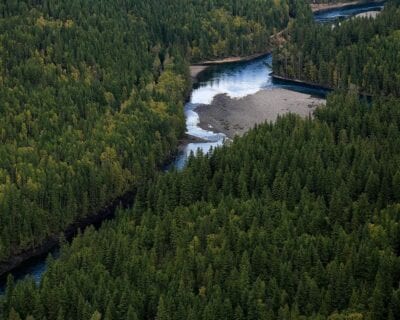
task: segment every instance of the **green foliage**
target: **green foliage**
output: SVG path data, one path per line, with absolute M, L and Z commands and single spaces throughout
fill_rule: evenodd
M 39 245 L 50 236 L 58 234 L 73 222 L 95 213 L 152 176 L 158 167 L 171 157 L 184 130 L 183 100 L 189 88 L 188 59 L 201 59 L 246 54 L 263 51 L 268 47 L 269 37 L 276 28 L 283 28 L 288 20 L 288 1 L 257 0 L 245 1 L 182 1 L 106 0 L 72 1 L 48 0 L 38 1 L 22 0 L 0 3 L 0 195 L 0 261 L 7 260 L 10 256 Z
M 298 79 L 333 88 L 351 89 L 374 95 L 390 95 L 400 96 L 400 67 L 398 63 L 400 48 L 400 10 L 398 1 L 390 1 L 376 19 L 356 18 L 330 25 L 322 25 L 311 21 L 297 23 L 290 29 L 288 41 L 282 48 L 277 49 L 274 55 L 273 67 L 276 74 L 284 77 Z
M 125 8 L 134 12 L 140 12 L 140 16 L 147 22 L 152 42 L 167 46 L 174 44 L 181 53 L 193 61 L 220 58 L 231 56 L 248 55 L 263 52 L 270 48 L 270 36 L 277 30 L 285 28 L 289 20 L 289 6 L 290 0 L 240 0 L 232 1 L 218 0 L 214 1 L 206 0 L 183 0 L 135 1 L 123 1 Z
M 21 318 L 31 315 L 40 318 L 54 319 L 59 312 L 66 319 L 86 319 L 98 313 L 109 319 L 295 319 L 385 319 L 398 314 L 400 262 L 399 257 L 400 208 L 393 190 L 400 161 L 400 100 L 377 101 L 371 105 L 350 94 L 330 97 L 326 108 L 318 109 L 314 119 L 302 119 L 292 115 L 281 118 L 274 124 L 264 124 L 209 156 L 200 155 L 191 159 L 185 171 L 168 173 L 143 186 L 134 208 L 119 212 L 117 219 L 107 223 L 98 231 L 89 229 L 62 250 L 60 259 L 52 263 L 38 288 L 29 280 L 13 285 L 11 281 L 7 292 L 0 304 L 5 315 L 18 312 Z
M 156 170 L 171 154 L 184 130 L 182 103 L 188 86 L 187 73 L 188 59 L 201 59 L 253 53 L 263 48 L 273 30 L 286 24 L 290 15 L 303 18 L 291 32 L 292 42 L 279 52 L 274 66 L 286 75 L 298 77 L 308 67 L 310 80 L 331 85 L 336 55 L 345 61 L 353 56 L 346 52 L 368 50 L 358 58 L 375 59 L 381 44 L 388 51 L 381 61 L 367 60 L 381 72 L 397 72 L 393 61 L 398 43 L 398 8 L 390 6 L 377 21 L 354 20 L 332 29 L 308 24 L 309 9 L 300 1 L 169 1 L 56 1 L 11 1 L 0 5 L 0 58 L 0 102 L 0 169 L 0 259 L 40 243 L 48 236 L 58 232 L 74 221 L 96 211 L 131 188 L 137 190 L 134 208 L 119 211 L 115 220 L 106 222 L 100 230 L 90 228 L 71 243 L 62 247 L 60 259 L 52 261 L 39 286 L 29 279 L 16 283 L 9 276 L 6 292 L 0 299 L 0 319 L 355 319 L 397 319 L 400 312 L 400 208 L 399 204 L 400 162 L 400 101 L 395 99 L 376 99 L 371 103 L 360 101 L 353 93 L 330 96 L 327 107 L 316 111 L 315 118 L 304 119 L 291 115 L 279 118 L 277 123 L 260 125 L 243 137 L 209 155 L 190 158 L 186 170 L 157 176 Z M 384 79 L 359 81 L 368 68 L 355 60 L 349 60 L 347 77 L 335 72 L 338 84 L 376 93 L 398 94 L 398 86 Z M 301 45 L 305 59 L 293 59 L 293 50 Z M 307 55 L 314 50 L 319 62 Z M 328 45 L 322 46 L 323 35 Z

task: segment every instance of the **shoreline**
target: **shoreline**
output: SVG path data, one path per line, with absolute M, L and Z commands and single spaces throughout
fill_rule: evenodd
M 291 84 L 300 85 L 316 89 L 331 91 L 335 90 L 335 88 L 327 86 L 322 85 L 317 83 L 312 83 L 314 82 L 299 79 L 295 78 L 291 78 L 283 76 L 278 75 L 273 73 L 271 73 L 271 77 L 275 80 L 286 83 Z
M 220 59 L 212 60 L 208 60 L 197 63 L 195 63 L 191 66 L 209 66 L 223 64 L 235 63 L 240 62 L 244 62 L 252 60 L 271 54 L 271 50 L 266 50 L 266 51 L 245 56 L 232 56 Z
M 209 66 L 193 65 L 192 65 L 189 67 L 190 71 L 190 76 L 192 80 L 192 82 L 195 82 L 200 74 L 209 68 Z
M 322 98 L 315 97 L 308 93 L 302 93 L 282 88 L 276 88 L 272 89 L 263 89 L 254 94 L 243 97 L 238 99 L 229 97 L 226 93 L 215 96 L 211 104 L 198 106 L 195 111 L 199 114 L 200 120 L 199 126 L 203 129 L 215 132 L 223 132 L 228 138 L 232 139 L 236 136 L 242 136 L 256 125 L 268 122 L 274 122 L 280 116 L 289 113 L 297 114 L 302 117 L 312 116 L 313 112 L 317 107 L 325 104 L 326 100 Z
M 61 242 L 65 240 L 69 241 L 78 234 L 79 230 L 83 231 L 90 226 L 98 227 L 105 221 L 115 216 L 116 210 L 120 207 L 126 208 L 132 205 L 134 201 L 135 193 L 132 191 L 128 191 L 119 197 L 113 200 L 110 204 L 99 210 L 94 214 L 82 218 L 70 224 L 65 230 L 61 231 L 57 234 L 52 234 L 42 241 L 42 243 L 31 248 L 24 249 L 16 254 L 11 256 L 6 260 L 0 262 L 0 285 L 5 284 L 6 276 L 14 271 L 18 272 L 19 269 L 23 267 L 24 264 L 28 264 L 36 259 L 44 258 L 60 245 Z M 199 143 L 206 142 L 206 140 L 187 134 L 185 134 L 179 142 L 177 153 L 187 144 L 192 143 Z M 171 159 L 166 159 L 167 163 L 171 162 Z M 174 158 L 175 154 L 171 157 Z
M 127 207 L 133 203 L 134 196 L 134 192 L 128 190 L 126 193 L 113 201 L 107 206 L 99 211 L 95 214 L 82 218 L 77 221 L 72 223 L 64 230 L 50 236 L 39 245 L 21 251 L 17 254 L 4 261 L 0 262 L 0 281 L 3 282 L 6 275 L 13 271 L 16 271 L 23 266 L 23 264 L 28 263 L 36 258 L 49 254 L 54 249 L 59 246 L 61 241 L 65 239 L 68 241 L 72 239 L 80 230 L 84 230 L 90 226 L 99 226 L 104 221 L 114 216 L 118 206 Z
M 338 88 L 326 86 L 316 83 L 311 82 L 309 81 L 286 77 L 277 75 L 272 73 L 271 76 L 273 79 L 279 82 L 298 85 L 307 87 L 319 90 L 324 90 L 330 92 L 331 92 L 338 89 Z M 372 94 L 360 91 L 357 93 L 361 96 L 369 98 L 374 96 Z
M 310 4 L 311 9 L 314 14 L 332 10 L 335 9 L 340 9 L 355 6 L 363 5 L 384 3 L 386 1 L 380 0 L 373 0 L 367 1 L 357 0 L 359 1 L 354 1 L 341 3 L 323 4 Z
M 189 68 L 190 68 L 190 75 L 193 81 L 197 80 L 200 74 L 212 66 L 237 63 L 246 62 L 260 58 L 269 55 L 273 51 L 269 50 L 261 53 L 257 53 L 252 55 L 244 56 L 233 56 L 220 59 L 212 60 L 208 60 L 197 63 L 191 64 Z
M 0 262 L 0 283 L 5 281 L 5 276 L 10 273 L 19 269 L 29 262 L 48 254 L 59 245 L 62 239 L 70 239 L 77 234 L 79 230 L 83 230 L 88 227 L 102 223 L 105 220 L 114 216 L 117 208 L 121 205 L 125 207 L 133 203 L 134 194 L 131 190 L 114 200 L 107 206 L 96 213 L 80 219 L 70 224 L 65 230 L 61 230 L 59 233 L 50 235 L 39 244 L 30 248 L 24 249 L 6 259 Z M 213 61 L 207 61 L 190 66 L 190 74 L 193 82 L 197 81 L 199 75 L 211 66 L 220 64 L 244 62 L 256 59 L 264 56 L 270 54 L 270 50 L 265 52 L 247 56 L 239 57 L 230 57 Z M 198 143 L 207 142 L 206 140 L 186 134 L 180 141 L 177 152 L 190 143 Z
M 218 65 L 236 63 L 245 62 L 260 58 L 267 55 L 272 53 L 272 49 L 270 48 L 262 52 L 250 55 L 244 56 L 232 56 L 219 59 L 211 60 L 207 60 L 194 63 L 189 66 L 190 72 L 191 77 L 193 82 L 197 81 L 200 74 L 207 70 L 209 67 Z M 384 4 L 387 0 L 354 0 L 356 1 L 325 4 L 310 4 L 311 10 L 314 14 L 328 11 L 337 9 L 341 9 L 356 6 L 372 4 Z M 288 28 L 285 28 L 270 36 L 270 39 L 279 38 L 282 34 Z

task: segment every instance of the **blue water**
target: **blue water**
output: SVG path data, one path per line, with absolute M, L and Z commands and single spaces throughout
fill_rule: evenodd
M 334 22 L 338 20 L 341 20 L 349 18 L 361 13 L 369 12 L 374 11 L 381 11 L 384 6 L 384 1 L 375 3 L 351 6 L 349 6 L 344 8 L 320 12 L 315 15 L 315 20 L 320 23 L 325 23 Z
M 273 81 L 271 75 L 272 54 L 247 62 L 242 62 L 211 67 L 201 74 L 198 84 L 194 85 L 190 100 L 185 106 L 187 133 L 191 135 L 205 140 L 205 142 L 188 144 L 174 162 L 174 167 L 181 170 L 185 165 L 186 161 L 191 152 L 195 153 L 199 148 L 204 153 L 210 152 L 210 148 L 214 148 L 222 145 L 226 141 L 226 136 L 222 133 L 215 133 L 210 130 L 204 130 L 199 127 L 199 117 L 195 110 L 200 104 L 210 104 L 215 96 L 219 94 L 226 94 L 234 98 L 238 98 L 253 94 L 261 90 L 269 90 L 275 88 L 284 88 L 296 91 L 322 96 L 326 94 L 325 90 L 305 86 L 286 84 Z M 368 11 L 377 11 L 383 9 L 383 4 L 374 4 L 372 5 L 362 5 L 354 7 L 337 9 L 318 13 L 315 16 L 316 21 L 323 23 L 335 22 L 339 19 L 347 18 Z M 12 272 L 15 279 L 19 280 L 28 276 L 33 277 L 36 283 L 39 283 L 46 268 L 46 256 L 42 256 L 31 260 Z M 0 282 L 0 293 L 4 292 L 5 280 L 5 276 Z M 54 250 L 51 254 L 56 258 L 58 257 L 58 251 Z
M 223 133 L 215 133 L 210 130 L 205 130 L 199 127 L 199 117 L 195 110 L 199 105 L 211 103 L 216 95 L 221 94 L 227 94 L 231 97 L 238 98 L 253 94 L 264 88 L 273 88 L 272 78 L 268 74 L 273 70 L 264 63 L 272 63 L 272 55 L 270 55 L 248 62 L 217 66 L 209 68 L 201 77 L 197 85 L 193 89 L 190 100 L 185 106 L 187 134 L 208 141 L 201 143 L 189 143 L 176 161 L 175 166 L 180 169 L 184 167 L 187 157 L 192 152 L 196 153 L 199 148 L 206 154 L 212 148 L 222 145 L 227 138 Z
M 15 269 L 11 273 L 15 280 L 21 280 L 29 276 L 33 279 L 36 284 L 39 284 L 43 275 L 47 268 L 47 259 L 50 254 L 55 259 L 59 257 L 59 250 L 60 249 L 56 248 L 48 253 L 47 253 L 37 257 L 31 259 L 25 263 L 21 266 Z M 0 294 L 3 294 L 6 288 L 7 275 L 0 278 Z
M 197 143 L 190 143 L 185 148 L 178 156 L 175 162 L 175 167 L 181 169 L 185 166 L 186 160 L 191 153 L 195 153 L 199 149 L 204 153 L 209 152 L 210 148 L 214 148 L 223 144 L 227 137 L 222 133 L 214 133 L 211 126 L 208 131 L 203 129 L 198 126 L 200 121 L 198 115 L 195 110 L 200 104 L 210 104 L 215 96 L 221 94 L 226 94 L 233 98 L 239 98 L 256 93 L 261 90 L 266 90 L 276 88 L 284 88 L 314 95 L 322 96 L 326 95 L 326 90 L 324 90 L 293 84 L 287 84 L 277 81 L 273 81 L 271 75 L 272 55 L 268 55 L 251 61 L 214 66 L 208 69 L 200 75 L 199 81 L 193 89 L 190 100 L 185 106 L 187 134 L 204 140 L 207 142 Z M 354 16 L 358 14 L 370 11 L 379 11 L 383 9 L 383 2 L 380 3 L 352 6 L 320 12 L 315 14 L 315 21 L 322 23 L 331 23 Z

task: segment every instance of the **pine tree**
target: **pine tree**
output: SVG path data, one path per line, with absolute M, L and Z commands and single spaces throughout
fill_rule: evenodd
M 164 300 L 163 296 L 160 296 L 160 297 L 157 309 L 157 314 L 156 319 L 159 320 L 169 320 L 170 318 L 169 312 L 167 307 L 164 301 Z

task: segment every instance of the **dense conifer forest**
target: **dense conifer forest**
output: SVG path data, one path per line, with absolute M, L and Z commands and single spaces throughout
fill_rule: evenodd
M 30 0 L 0 2 L 0 102 L 0 191 L 0 262 L 19 252 L 36 246 L 53 234 L 57 234 L 74 221 L 96 212 L 149 176 L 172 155 L 184 131 L 183 102 L 190 86 L 187 66 L 189 61 L 231 55 L 251 54 L 268 48 L 269 36 L 277 29 L 283 28 L 289 20 L 289 5 L 287 1 L 257 0 L 228 2 L 224 1 L 188 1 L 90 0 L 86 1 Z
M 52 263 L 39 288 L 30 280 L 14 286 L 10 279 L 6 296 L 2 299 L 1 310 L 12 319 L 24 318 L 29 315 L 37 319 L 100 319 L 134 319 L 327 319 L 397 319 L 400 311 L 400 266 L 398 257 L 400 245 L 400 168 L 400 104 L 398 100 L 379 100 L 372 104 L 359 101 L 358 95 L 332 95 L 326 108 L 319 109 L 314 119 L 302 120 L 295 116 L 287 116 L 272 124 L 262 125 L 210 156 L 193 157 L 184 171 L 162 175 L 140 189 L 133 209 L 120 212 L 116 221 L 110 222 L 98 231 L 91 229 L 68 246 L 62 248 L 60 259 Z
M 92 227 L 61 247 L 59 260 L 48 259 L 49 268 L 38 286 L 31 278 L 17 283 L 9 276 L 5 294 L 0 297 L 0 319 L 100 319 L 215 320 L 302 319 L 359 320 L 400 319 L 400 111 L 398 65 L 399 0 L 392 0 L 378 19 L 357 19 L 326 27 L 310 22 L 310 9 L 302 1 L 211 1 L 73 0 L 66 2 L 51 0 L 12 1 L 0 4 L 0 56 L 1 136 L 0 260 L 40 242 L 77 219 L 94 212 L 128 190 L 136 190 L 133 208 L 119 210 L 115 220 L 106 222 L 98 231 Z M 259 125 L 242 137 L 208 155 L 191 156 L 185 170 L 162 173 L 157 169 L 171 156 L 184 132 L 183 101 L 189 89 L 188 64 L 192 61 L 256 53 L 268 48 L 270 35 L 287 25 L 290 19 L 287 43 L 277 51 L 273 69 L 280 74 L 342 89 L 328 96 L 327 105 L 316 110 L 314 116 L 304 119 L 294 115 L 280 116 L 276 122 Z M 373 99 L 360 99 L 357 90 L 374 94 Z
M 400 55 L 400 1 L 391 1 L 375 19 L 357 18 L 339 22 L 334 25 L 323 25 L 316 23 L 310 19 L 307 24 L 303 22 L 294 24 L 288 33 L 288 40 L 284 46 L 277 49 L 274 58 L 273 66 L 275 74 L 289 78 L 302 80 L 328 87 L 357 90 L 362 93 L 400 96 Z

